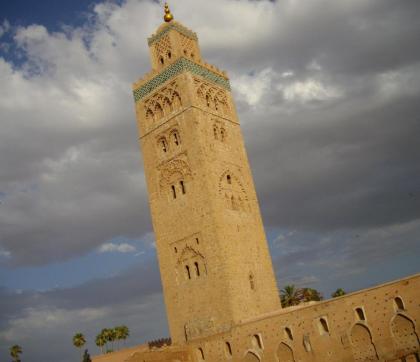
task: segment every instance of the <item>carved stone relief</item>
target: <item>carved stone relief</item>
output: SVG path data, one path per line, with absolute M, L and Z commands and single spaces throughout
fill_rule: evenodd
M 245 212 L 249 212 L 249 206 L 248 197 L 246 192 L 239 177 L 229 170 L 227 170 L 219 177 L 219 196 L 224 199 L 225 204 L 227 208 L 231 210 Z
M 150 124 L 163 118 L 178 110 L 182 107 L 182 101 L 179 92 L 177 83 L 174 81 L 164 87 L 154 94 L 144 102 L 145 116 L 146 120 L 150 126 Z

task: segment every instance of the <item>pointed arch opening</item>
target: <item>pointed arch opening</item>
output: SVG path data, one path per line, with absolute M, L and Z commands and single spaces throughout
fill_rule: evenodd
M 394 299 L 394 308 L 397 310 L 405 310 L 404 303 L 401 297 L 397 297 L 395 298 Z
M 185 265 L 186 277 L 189 279 L 191 279 L 191 274 L 189 265 Z
M 355 309 L 356 317 L 357 319 L 361 321 L 365 321 L 365 315 L 363 309 L 360 307 L 359 307 Z
M 378 360 L 376 349 L 373 343 L 371 333 L 369 329 L 363 324 L 357 323 L 352 328 L 350 336 L 352 344 L 352 349 L 353 355 L 355 362 L 374 361 Z
M 225 353 L 228 358 L 232 356 L 232 348 L 230 342 L 226 341 L 225 344 Z
M 410 318 L 406 316 L 401 314 L 397 314 L 392 321 L 391 325 L 391 329 L 396 349 L 397 352 L 406 355 L 413 353 L 418 352 L 420 348 L 419 342 L 419 338 L 416 332 L 414 322 Z
M 278 361 L 285 362 L 293 362 L 295 361 L 293 351 L 287 344 L 282 342 L 283 343 L 280 343 L 277 349 L 276 353 L 278 360 Z
M 285 334 L 288 339 L 292 341 L 293 341 L 293 335 L 291 329 L 289 327 L 285 327 Z
M 260 334 L 254 334 L 252 337 L 251 341 L 252 345 L 254 348 L 263 349 L 263 347 L 262 338 Z

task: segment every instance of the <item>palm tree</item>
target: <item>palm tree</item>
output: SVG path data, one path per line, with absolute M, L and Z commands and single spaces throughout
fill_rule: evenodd
M 330 295 L 334 298 L 342 296 L 346 294 L 347 293 L 343 290 L 345 289 L 339 288 L 336 291 Z
M 76 333 L 73 337 L 73 345 L 78 348 L 79 348 L 80 352 L 80 360 L 82 360 L 82 352 L 81 348 L 86 342 L 86 340 L 83 334 L 81 333 Z
M 101 333 L 97 335 L 95 341 L 96 345 L 100 348 L 102 355 L 103 353 L 103 347 L 106 343 L 107 342 L 102 333 Z
M 106 351 L 107 353 L 113 351 L 113 345 L 112 343 L 115 339 L 115 333 L 113 329 L 105 328 L 103 329 L 102 329 L 101 333 L 103 336 L 106 342 Z M 111 342 L 111 349 L 108 349 L 108 342 Z
M 10 354 L 13 359 L 13 362 L 20 362 L 20 360 L 19 355 L 22 354 L 22 347 L 18 345 L 13 345 L 10 349 Z
M 114 329 L 116 333 L 116 337 L 117 341 L 123 340 L 125 341 L 129 335 L 129 330 L 127 326 L 123 325 L 122 325 L 114 328 Z
M 287 285 L 280 291 L 281 297 L 281 303 L 283 307 L 288 307 L 296 305 L 300 303 L 301 299 L 299 290 L 293 285 Z
M 301 289 L 301 296 L 302 300 L 306 302 L 313 301 L 321 301 L 323 298 L 322 294 L 318 291 L 316 289 L 310 288 L 305 288 Z

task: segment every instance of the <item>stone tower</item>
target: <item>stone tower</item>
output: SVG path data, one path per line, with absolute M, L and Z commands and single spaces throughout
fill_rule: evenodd
M 280 308 L 279 297 L 252 177 L 227 75 L 202 59 L 196 34 L 174 20 L 166 7 L 165 21 L 148 40 L 152 67 L 152 71 L 133 85 L 138 125 L 161 275 L 171 336 L 174 343 L 181 344 L 191 340 L 224 331 L 245 320 Z

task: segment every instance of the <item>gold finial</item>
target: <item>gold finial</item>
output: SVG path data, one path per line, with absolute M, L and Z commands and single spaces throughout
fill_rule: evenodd
M 167 3 L 165 3 L 164 10 L 165 14 L 163 18 L 165 22 L 169 22 L 173 20 L 173 16 L 171 12 Z

